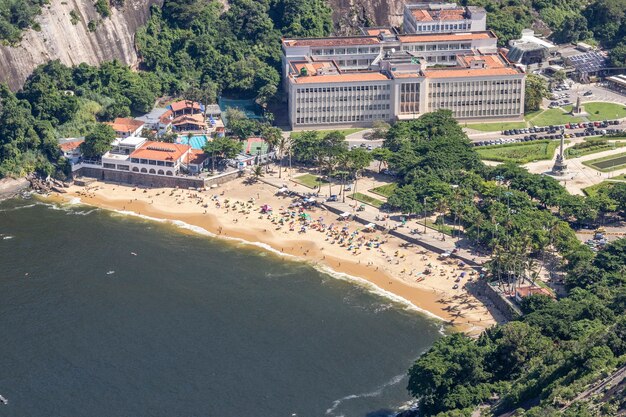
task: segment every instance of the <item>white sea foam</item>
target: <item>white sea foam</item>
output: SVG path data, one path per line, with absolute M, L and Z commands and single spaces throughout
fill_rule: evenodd
M 7 236 L 9 235 L 1 237 L 4 239 L 2 240 L 7 240 L 12 239 L 15 237 L 13 236 Z
M 0 212 L 6 212 L 17 211 L 23 209 L 30 208 L 35 206 L 38 204 L 34 203 L 36 204 L 31 204 L 22 206 L 14 207 L 0 210 Z
M 373 391 L 365 393 L 355 394 L 351 394 L 334 401 L 333 402 L 331 407 L 327 409 L 325 414 L 335 416 L 340 417 L 333 414 L 340 404 L 346 401 L 362 398 L 375 397 L 379 396 L 383 393 L 385 389 L 389 387 L 397 384 L 405 378 L 405 374 L 401 374 L 395 376 L 391 379 L 380 386 Z
M 406 310 L 418 312 L 435 319 L 444 321 L 445 319 L 415 305 L 406 299 L 381 288 L 363 278 L 336 271 L 327 266 L 316 263 L 310 263 L 311 266 L 324 273 L 337 279 L 354 283 L 374 294 L 381 296 L 403 306 Z M 179 228 L 191 231 L 204 236 L 217 237 L 231 241 L 237 242 L 245 246 L 254 246 L 283 257 L 307 261 L 295 255 L 287 254 L 276 249 L 265 243 L 248 241 L 240 238 L 217 235 L 199 226 L 193 225 L 180 220 L 171 220 L 153 217 L 126 210 L 113 210 L 111 211 L 120 215 L 136 217 L 147 220 L 165 224 L 172 224 Z

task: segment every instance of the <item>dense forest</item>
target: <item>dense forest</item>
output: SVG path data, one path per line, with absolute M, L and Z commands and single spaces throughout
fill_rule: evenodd
M 57 164 L 58 152 L 52 152 L 49 145 L 56 137 L 85 136 L 98 122 L 150 111 L 158 97 L 165 95 L 181 96 L 211 103 L 222 93 L 240 97 L 255 98 L 259 104 L 265 104 L 276 94 L 280 80 L 279 69 L 281 36 L 326 36 L 332 28 L 331 11 L 322 0 L 299 2 L 292 0 L 232 0 L 227 12 L 218 1 L 192 0 L 171 0 L 165 2 L 163 9 L 153 8 L 150 22 L 136 35 L 143 70 L 136 72 L 118 62 L 107 62 L 98 67 L 82 64 L 71 68 L 54 61 L 38 67 L 28 79 L 22 90 L 15 94 L 3 87 L 0 103 L 0 176 L 21 175 L 37 170 L 48 175 L 55 171 L 55 164 L 66 170 L 64 162 Z
M 477 341 L 458 333 L 441 339 L 409 371 L 409 391 L 419 399 L 421 413 L 426 416 L 468 416 L 480 405 L 491 404 L 494 415 L 524 406 L 515 416 L 554 416 L 591 382 L 606 375 L 626 362 L 626 239 L 620 239 L 596 255 L 576 238 L 570 224 L 584 222 L 595 223 L 605 216 L 626 216 L 626 184 L 617 185 L 609 191 L 594 197 L 572 196 L 551 177 L 531 174 L 517 165 L 484 166 L 466 136 L 448 111 L 438 111 L 411 122 L 398 122 L 388 131 L 384 146 L 392 151 L 388 165 L 399 174 L 401 185 L 387 201 L 407 214 L 435 213 L 456 220 L 464 226 L 465 237 L 492 254 L 492 259 L 487 265 L 490 279 L 497 281 L 511 274 L 534 276 L 541 260 L 555 255 L 565 272 L 569 296 L 556 301 L 544 295 L 529 296 L 523 303 L 524 318 L 487 330 Z M 617 398 L 597 409 L 585 402 L 568 408 L 564 416 L 611 416 L 625 401 Z

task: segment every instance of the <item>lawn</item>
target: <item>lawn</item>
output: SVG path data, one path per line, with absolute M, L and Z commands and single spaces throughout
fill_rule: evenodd
M 382 196 L 386 198 L 389 198 L 397 188 L 397 184 L 395 183 L 391 183 L 389 184 L 384 185 L 368 190 L 371 192 L 378 195 Z
M 526 122 L 505 122 L 501 123 L 487 123 L 465 124 L 465 128 L 486 132 L 493 132 L 514 129 L 519 129 L 526 128 L 527 126 Z
M 553 140 L 545 140 L 526 143 L 518 143 L 481 147 L 476 150 L 481 159 L 500 162 L 513 162 L 522 164 L 538 160 L 546 160 L 552 158 L 555 150 L 559 145 L 559 141 Z
M 365 130 L 365 128 L 348 128 L 346 129 L 336 129 L 326 130 L 310 129 L 316 131 L 323 135 L 333 131 L 338 131 L 344 135 L 347 136 L 351 134 Z M 293 132 L 291 133 L 291 137 L 295 139 L 296 138 L 303 132 L 301 131 L 297 131 L 299 132 Z
M 592 197 L 598 194 L 599 191 L 603 189 L 608 189 L 612 187 L 614 183 L 608 182 L 609 181 L 605 181 L 598 184 L 584 188 L 582 191 L 588 196 Z
M 452 226 L 445 224 L 438 224 L 429 219 L 426 220 L 426 225 L 431 228 L 436 230 L 446 235 L 451 236 L 452 236 L 455 230 Z
M 579 149 L 576 149 L 576 146 L 568 148 L 565 151 L 567 158 L 575 158 L 614 149 L 624 147 L 626 146 L 626 142 L 621 142 L 617 141 L 615 142 L 599 144 L 595 146 L 588 147 Z
M 379 208 L 385 203 L 382 201 L 377 199 L 361 193 L 356 192 L 349 196 L 349 198 L 353 199 L 358 201 L 372 206 L 378 208 Z
M 531 117 L 527 116 L 527 120 L 534 126 L 541 126 L 560 125 L 565 124 L 571 122 L 580 122 L 585 121 L 579 117 L 574 117 L 570 114 L 566 113 L 560 108 L 555 108 L 553 109 L 548 109 L 538 114 L 533 114 Z
M 613 177 L 612 180 L 626 181 L 626 174 L 621 174 L 621 175 Z
M 585 165 L 602 172 L 609 172 L 626 167 L 626 153 L 620 153 L 588 161 L 581 162 Z
M 589 103 L 583 103 L 584 111 L 588 114 L 587 118 L 591 121 L 598 121 L 610 119 L 615 119 L 622 118 L 626 117 L 626 106 L 618 104 L 613 103 L 599 102 L 591 102 Z
M 294 178 L 294 181 L 300 184 L 313 189 L 319 187 L 320 183 L 323 184 L 327 184 L 328 181 L 317 176 L 310 174 L 305 174 Z

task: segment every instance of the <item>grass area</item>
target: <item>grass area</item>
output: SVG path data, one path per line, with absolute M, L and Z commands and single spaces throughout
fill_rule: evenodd
M 385 203 L 382 201 L 367 195 L 360 193 L 356 192 L 349 196 L 349 198 L 353 199 L 360 202 L 370 205 L 376 208 L 379 208 Z
M 382 196 L 386 198 L 389 198 L 397 188 L 397 184 L 395 183 L 391 183 L 389 184 L 384 185 L 368 190 L 371 192 L 378 195 Z
M 566 149 L 565 153 L 568 158 L 575 158 L 592 154 L 602 152 L 619 148 L 626 146 L 626 142 L 619 142 L 619 141 L 608 143 L 603 139 L 598 145 L 585 147 L 577 148 L 577 145 Z
M 613 183 L 606 181 L 605 181 L 598 184 L 584 188 L 582 191 L 583 191 L 585 195 L 592 197 L 598 194 L 601 190 L 606 189 L 610 189 L 613 185 Z
M 310 129 L 316 131 L 323 135 L 330 132 L 334 131 L 338 131 L 344 135 L 347 136 L 351 134 L 359 132 L 365 130 L 365 128 L 348 128 L 346 129 L 336 129 L 326 130 Z M 303 131 L 299 131 L 297 132 L 292 132 L 291 135 L 292 138 L 297 138 L 302 132 Z
M 592 102 L 588 103 L 583 103 L 584 111 L 588 114 L 587 118 L 591 121 L 598 121 L 612 119 L 622 118 L 626 117 L 626 106 L 618 104 L 613 103 L 599 102 Z
M 501 123 L 487 123 L 465 124 L 465 128 L 486 132 L 493 132 L 514 129 L 519 129 L 526 128 L 527 126 L 526 122 L 505 122 Z
M 565 124 L 571 122 L 583 122 L 584 120 L 579 117 L 574 117 L 570 114 L 566 113 L 560 108 L 554 108 L 545 110 L 537 114 L 535 114 L 530 117 L 527 114 L 526 118 L 532 125 L 537 126 L 541 126 L 560 125 Z M 565 109 L 568 110 L 567 106 Z M 571 106 L 569 109 L 571 110 Z
M 621 175 L 613 177 L 612 180 L 626 181 L 626 174 L 621 174 Z
M 452 226 L 445 224 L 437 224 L 428 218 L 426 221 L 426 225 L 431 228 L 436 230 L 446 235 L 451 236 L 453 235 L 453 231 L 455 230 Z
M 323 184 L 327 184 L 328 182 L 327 180 L 311 174 L 305 174 L 294 178 L 294 181 L 300 184 L 313 189 L 319 187 L 320 183 Z
M 500 162 L 513 162 L 522 164 L 538 160 L 546 160 L 552 158 L 555 150 L 559 145 L 559 141 L 553 140 L 507 144 L 481 147 L 476 150 L 481 159 Z
M 609 172 L 626 167 L 626 153 L 621 153 L 598 158 L 593 160 L 581 162 L 585 165 L 599 171 L 604 172 Z

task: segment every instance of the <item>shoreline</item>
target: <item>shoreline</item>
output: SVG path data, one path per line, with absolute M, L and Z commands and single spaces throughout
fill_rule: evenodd
M 485 306 L 461 288 L 447 291 L 441 280 L 447 266 L 441 265 L 441 277 L 430 276 L 417 282 L 401 268 L 405 263 L 417 268 L 438 263 L 436 255 L 424 250 L 419 251 L 420 257 L 408 253 L 399 255 L 399 250 L 405 250 L 400 239 L 390 237 L 384 246 L 386 250 L 352 253 L 330 245 L 327 237 L 316 231 L 308 231 L 303 235 L 294 231 L 282 231 L 282 225 L 271 231 L 267 228 L 277 226 L 252 209 L 245 211 L 245 224 L 239 222 L 245 210 L 210 208 L 205 201 L 214 193 L 222 192 L 224 201 L 235 196 L 242 209 L 244 204 L 241 197 L 245 195 L 254 195 L 262 201 L 277 200 L 269 186 L 261 183 L 237 186 L 240 181 L 234 181 L 214 190 L 201 192 L 181 189 L 146 189 L 125 185 L 97 182 L 85 187 L 71 186 L 66 194 L 55 194 L 47 200 L 71 203 L 75 197 L 83 204 L 115 212 L 122 215 L 135 216 L 152 221 L 166 222 L 180 229 L 202 235 L 234 241 L 268 251 L 277 256 L 309 264 L 313 267 L 338 279 L 346 280 L 428 316 L 453 325 L 456 330 L 475 336 L 497 322 Z M 318 209 L 314 213 L 332 217 L 331 213 Z M 389 247 L 396 250 L 394 257 L 388 256 Z M 452 287 L 450 276 L 446 276 L 447 286 Z M 281 202 L 271 201 L 276 207 Z

